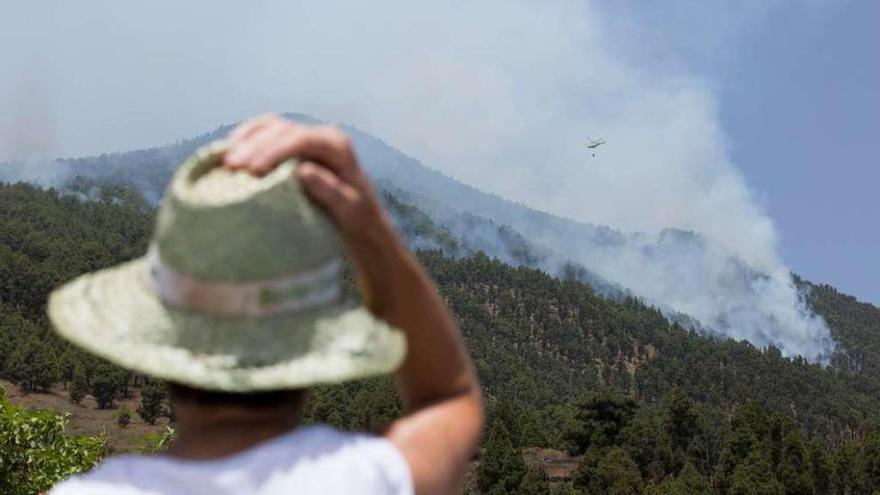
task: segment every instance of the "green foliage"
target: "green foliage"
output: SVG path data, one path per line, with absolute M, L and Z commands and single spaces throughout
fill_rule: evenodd
M 838 453 L 836 480 L 835 487 L 839 493 L 847 494 L 851 493 L 856 494 L 873 494 L 880 489 L 880 432 L 872 432 L 861 441 L 852 441 L 847 443 Z
M 516 268 L 471 249 L 418 209 L 387 194 L 383 197 L 408 239 L 433 239 L 417 246 L 443 249 L 418 252 L 458 320 L 487 396 L 493 429 L 499 422 L 506 432 L 487 436 L 483 452 L 502 473 L 515 474 L 495 480 L 509 492 L 543 493 L 541 472 L 526 468 L 518 449 L 528 446 L 566 448 L 584 454 L 573 484 L 621 493 L 642 490 L 653 493 L 704 493 L 706 486 L 723 495 L 755 490 L 767 493 L 870 493 L 880 488 L 880 439 L 873 431 L 880 423 L 880 338 L 880 310 L 829 288 L 795 280 L 809 294 L 810 304 L 828 320 L 841 347 L 828 369 L 783 357 L 776 348 L 758 349 L 750 344 L 700 335 L 668 321 L 658 310 L 632 298 L 604 299 L 582 282 L 575 265 L 560 279 L 527 267 Z M 49 331 L 44 313 L 46 297 L 50 289 L 82 273 L 121 262 L 144 253 L 154 214 L 134 192 L 117 186 L 101 187 L 95 201 L 84 202 L 67 195 L 22 184 L 0 186 L 0 375 L 30 392 L 45 391 L 60 380 L 68 383 L 71 400 L 78 402 L 90 391 L 102 408 L 127 395 L 132 376 L 59 340 Z M 304 422 L 326 422 L 344 429 L 380 429 L 402 411 L 390 379 L 379 378 L 313 390 Z M 165 393 L 160 384 L 145 382 L 138 412 L 149 423 L 162 416 Z M 505 242 L 509 262 L 530 263 L 540 258 L 516 232 L 495 225 Z M 168 433 L 152 446 L 160 449 L 172 437 Z M 83 181 L 76 190 L 89 193 L 93 186 Z M 575 489 L 562 483 L 555 490 Z
M 20 385 L 26 391 L 32 392 L 39 391 L 46 391 L 59 379 L 59 372 L 55 352 L 50 346 L 34 336 L 21 343 L 9 357 L 6 371 L 9 377 Z
M 175 436 L 175 431 L 171 426 L 166 426 L 162 432 L 148 434 L 144 447 L 140 448 L 142 453 L 150 454 L 164 451 L 169 447 Z
M 665 418 L 664 426 L 674 446 L 679 449 L 687 450 L 693 440 L 700 432 L 700 418 L 694 404 L 681 389 L 675 389 L 671 395 L 668 413 Z
M 647 408 L 641 408 L 620 434 L 620 440 L 613 444 L 622 445 L 630 456 L 640 468 L 642 478 L 646 480 L 662 480 L 670 473 L 675 473 L 683 462 L 684 454 L 682 449 L 675 448 L 669 434 L 662 428 L 663 415 L 655 414 Z
M 140 417 L 148 424 L 155 425 L 163 410 L 163 402 L 167 394 L 165 386 L 160 382 L 148 379 L 141 391 L 141 402 L 137 410 Z
M 477 480 L 481 493 L 496 495 L 515 493 L 523 481 L 528 470 L 520 452 L 515 449 L 511 441 L 506 427 L 500 419 L 496 419 L 492 424 L 489 430 L 477 470 Z M 530 489 L 534 489 L 534 484 L 530 481 Z
M 653 484 L 648 486 L 645 491 L 646 495 L 711 495 L 714 493 L 709 483 L 697 470 L 692 464 L 687 463 L 679 475 L 674 478 L 668 478 L 657 484 Z
M 58 481 L 93 467 L 105 454 L 104 438 L 94 438 L 69 436 L 64 433 L 66 418 L 47 411 L 33 412 L 9 404 L 5 397 L 5 390 L 0 386 L 0 493 L 11 495 L 29 495 L 45 491 Z
M 617 444 L 619 435 L 632 419 L 637 408 L 636 402 L 630 399 L 613 395 L 600 395 L 591 398 L 578 405 L 578 412 L 576 417 L 577 427 L 567 434 L 570 444 L 570 450 L 575 453 L 584 453 L 589 447 L 600 448 Z
M 643 481 L 638 467 L 625 450 L 618 447 L 611 447 L 599 462 L 592 477 L 589 481 L 588 487 L 591 492 L 612 495 L 637 495 L 642 493 Z
M 122 428 L 126 428 L 130 424 L 131 420 L 131 413 L 128 408 L 123 406 L 119 411 L 117 415 L 117 424 Z
M 815 483 L 807 455 L 800 432 L 795 429 L 791 429 L 787 432 L 782 440 L 780 457 L 776 471 L 776 477 L 785 488 L 786 495 L 809 495 L 815 492 Z
M 751 452 L 742 464 L 738 464 L 733 471 L 730 482 L 730 489 L 726 492 L 732 495 L 783 495 L 785 491 L 783 486 L 773 475 L 769 454 L 760 448 Z
M 517 491 L 517 495 L 550 495 L 551 492 L 548 478 L 544 470 L 539 466 L 529 466 L 521 481 Z
M 81 363 L 77 362 L 74 367 L 69 388 L 69 392 L 70 400 L 75 403 L 79 403 L 85 396 L 88 392 L 88 383 L 84 367 Z
M 304 423 L 326 423 L 342 429 L 379 432 L 383 430 L 402 413 L 402 407 L 397 397 L 393 383 L 389 376 L 370 379 L 333 386 L 317 387 L 311 391 L 308 406 L 303 419 Z
M 120 375 L 119 370 L 109 366 L 102 366 L 93 374 L 91 384 L 91 393 L 95 399 L 99 408 L 103 409 L 112 408 L 115 399 L 120 395 L 121 390 Z

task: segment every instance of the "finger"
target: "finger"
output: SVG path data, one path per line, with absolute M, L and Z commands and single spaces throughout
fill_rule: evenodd
M 256 175 L 263 175 L 271 171 L 278 163 L 291 156 L 290 154 L 285 152 L 286 143 L 290 138 L 292 128 L 284 124 L 278 125 L 273 124 L 266 127 L 241 144 L 243 151 L 235 150 L 236 155 L 232 160 L 243 160 L 247 171 Z
M 306 194 L 332 217 L 340 226 L 345 226 L 349 217 L 356 206 L 359 198 L 358 191 L 343 181 L 331 171 L 321 166 L 311 162 L 305 162 L 298 165 L 296 174 Z
M 228 140 L 233 143 L 239 142 L 245 139 L 254 132 L 260 128 L 268 124 L 274 120 L 281 118 L 274 114 L 266 113 L 249 119 L 241 123 L 226 136 Z
M 357 175 L 353 150 L 350 140 L 343 132 L 333 126 L 304 126 L 295 129 L 294 133 L 283 148 L 277 152 L 290 156 L 296 156 L 302 159 L 314 161 L 332 170 L 342 179 L 347 182 L 355 182 Z
M 255 159 L 267 152 L 265 148 L 276 148 L 280 146 L 284 132 L 288 128 L 285 122 L 273 120 L 253 129 L 247 137 L 231 145 L 224 158 L 224 164 L 228 167 L 234 169 L 245 169 L 256 172 Z

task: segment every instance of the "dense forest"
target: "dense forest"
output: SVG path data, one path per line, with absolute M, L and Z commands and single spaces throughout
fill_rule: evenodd
M 660 311 L 630 297 L 611 298 L 597 294 L 575 264 L 558 278 L 526 266 L 515 267 L 471 247 L 415 207 L 386 194 L 385 199 L 403 235 L 411 242 L 459 320 L 484 388 L 489 412 L 489 429 L 467 490 L 477 493 L 747 494 L 871 494 L 880 489 L 880 367 L 880 310 L 826 287 L 795 279 L 808 293 L 811 306 L 827 319 L 840 346 L 828 368 L 783 356 L 779 350 L 703 335 L 668 320 Z M 131 189 L 79 181 L 63 192 L 22 184 L 0 184 L 0 377 L 35 395 L 60 385 L 73 403 L 91 397 L 98 408 L 111 409 L 136 392 L 140 400 L 134 414 L 150 425 L 173 417 L 163 385 L 93 358 L 53 336 L 44 315 L 46 295 L 55 286 L 78 275 L 143 254 L 153 224 L 153 208 Z M 109 451 L 102 439 L 64 436 L 64 417 L 26 411 L 0 398 L 0 493 L 35 493 L 71 472 L 89 467 Z M 374 430 L 401 412 L 389 379 L 373 379 L 313 391 L 305 421 L 325 421 L 344 428 Z M 536 448 L 562 450 L 577 458 L 577 469 L 565 479 L 550 479 L 541 463 L 527 462 L 525 451 Z M 513 231 L 503 232 L 507 248 L 526 264 L 531 254 L 525 241 Z M 37 415 L 44 432 L 10 444 L 28 415 Z M 131 411 L 119 407 L 118 422 L 130 421 Z

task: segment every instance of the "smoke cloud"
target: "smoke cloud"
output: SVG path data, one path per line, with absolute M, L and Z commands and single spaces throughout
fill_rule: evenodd
M 142 147 L 189 136 L 257 112 L 293 110 L 351 124 L 379 136 L 430 166 L 482 189 L 572 219 L 639 233 L 625 249 L 571 243 L 565 250 L 588 268 L 652 301 L 664 303 L 730 335 L 812 358 L 831 351 L 828 327 L 807 310 L 778 254 L 775 229 L 729 157 L 714 82 L 700 75 L 681 54 L 682 46 L 723 47 L 743 26 L 772 9 L 776 2 L 750 1 L 728 12 L 721 30 L 706 30 L 704 39 L 665 38 L 650 25 L 654 8 L 632 16 L 600 3 L 577 1 L 393 2 L 382 3 L 330 1 L 300 5 L 278 2 L 163 2 L 17 5 L 0 23 L 0 57 L 4 74 L 20 74 L 35 59 L 46 66 L 47 90 L 56 106 L 52 120 L 58 152 L 68 156 Z M 704 248 L 696 252 L 665 229 L 698 233 Z M 14 100 L 14 79 L 0 84 L 0 103 Z M 583 147 L 587 137 L 607 140 L 593 155 Z M 17 157 L 14 145 L 0 151 L 0 159 Z M 683 11 L 683 3 L 664 3 L 663 10 Z M 14 134 L 7 124 L 5 139 Z

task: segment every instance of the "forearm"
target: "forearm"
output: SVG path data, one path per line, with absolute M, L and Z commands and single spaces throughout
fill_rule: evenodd
M 449 493 L 457 488 L 475 451 L 483 425 L 483 414 L 478 385 L 456 324 L 434 285 L 418 262 L 398 238 L 373 189 L 357 163 L 350 140 L 336 128 L 299 125 L 275 116 L 265 116 L 246 122 L 229 135 L 232 147 L 225 157 L 225 166 L 234 170 L 247 170 L 257 175 L 269 173 L 275 165 L 289 157 L 302 159 L 295 172 L 306 194 L 332 218 L 346 242 L 366 304 L 374 313 L 405 333 L 409 351 L 397 374 L 400 395 L 410 413 L 392 424 L 386 435 L 401 451 L 410 465 L 417 494 Z
M 414 409 L 446 399 L 467 394 L 478 396 L 478 387 L 469 358 L 463 346 L 458 328 L 436 288 L 417 260 L 398 238 L 384 216 L 377 226 L 358 239 L 356 253 L 353 258 L 359 277 L 359 283 L 367 304 L 375 313 L 406 334 L 408 346 L 407 357 L 396 375 L 401 397 L 408 409 Z
M 409 414 L 391 424 L 386 436 L 402 451 L 410 467 L 417 495 L 449 494 L 459 489 L 470 461 L 475 454 L 483 427 L 483 411 L 479 388 L 457 326 L 435 286 L 416 259 L 397 238 L 386 219 L 370 234 L 371 240 L 361 239 L 355 263 L 362 278 L 360 283 L 367 302 L 376 313 L 406 333 L 408 344 L 407 357 L 397 373 L 398 389 Z

